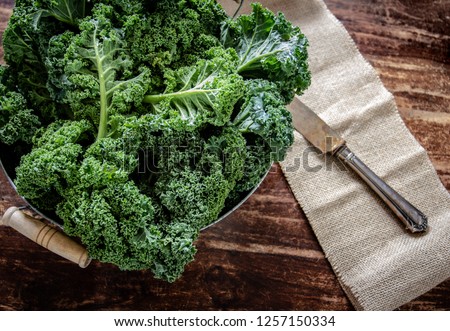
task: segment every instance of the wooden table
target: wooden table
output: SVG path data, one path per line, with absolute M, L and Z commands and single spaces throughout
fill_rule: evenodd
M 94 262 L 85 270 L 50 253 L 8 228 L 0 227 L 0 309 L 5 310 L 282 310 L 353 310 L 352 306 L 342 290 L 313 233 L 305 216 L 293 196 L 278 166 L 274 166 L 270 174 L 255 194 L 237 211 L 225 220 L 203 232 L 197 242 L 198 252 L 195 261 L 188 266 L 183 278 L 172 284 L 154 280 L 149 271 L 121 272 L 114 266 Z M 445 187 L 450 190 L 450 87 L 449 83 L 450 1 L 434 0 L 416 1 L 408 0 L 325 0 L 331 11 L 343 22 L 363 54 L 377 70 L 385 86 L 394 94 L 401 114 L 407 126 L 427 151 Z M 399 309 L 405 310 L 450 310 L 450 279 Z M 6 180 L 4 174 L 0 174 L 0 210 L 21 202 Z M 4 30 L 13 2 L 2 0 L 0 4 L 0 29 Z

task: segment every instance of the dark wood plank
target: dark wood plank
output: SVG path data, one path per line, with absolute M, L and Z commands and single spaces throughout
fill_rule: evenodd
M 111 265 L 94 262 L 86 269 L 82 269 L 50 253 L 8 228 L 0 228 L 0 310 L 99 310 L 110 309 L 133 310 L 347 310 L 354 309 L 340 287 L 303 213 L 293 196 L 277 164 L 258 190 L 240 209 L 223 221 L 203 232 L 197 242 L 198 252 L 195 261 L 188 266 L 183 277 L 172 285 L 153 279 L 149 271 L 124 272 Z M 376 1 L 372 0 L 325 0 L 330 9 L 346 26 L 363 54 L 377 69 L 384 84 L 394 94 L 402 116 L 411 131 L 428 152 L 444 185 L 450 190 L 450 151 L 448 146 L 450 127 L 448 104 L 450 92 L 448 82 L 449 64 L 448 3 L 439 0 L 422 2 L 393 0 Z M 450 309 L 450 280 L 445 282 L 400 309 L 408 310 Z M 19 204 L 21 200 L 0 172 L 0 209 Z M 3 32 L 13 2 L 1 0 L 0 5 L 0 28 Z

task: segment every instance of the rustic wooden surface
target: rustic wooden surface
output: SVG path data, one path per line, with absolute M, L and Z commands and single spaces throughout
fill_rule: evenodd
M 303 213 L 293 196 L 278 166 L 274 166 L 270 174 L 255 194 L 236 212 L 225 220 L 203 232 L 197 242 L 198 254 L 179 281 L 169 284 L 153 279 L 150 271 L 122 272 L 113 266 L 94 262 L 86 269 L 81 269 L 41 248 L 8 228 L 0 227 L 0 310 L 98 310 L 102 309 L 141 310 L 353 310 L 352 306 L 339 285 Z M 427 151 L 445 187 L 450 190 L 450 113 L 449 106 L 450 2 L 446 0 L 423 1 L 403 0 L 325 0 L 331 11 L 343 22 L 363 54 L 378 71 L 385 86 L 394 94 L 401 114 L 407 126 Z M 405 310 L 450 310 L 450 279 L 399 309 Z M 10 206 L 20 204 L 20 200 L 7 182 L 4 174 L 0 172 L 0 212 Z M 0 30 L 4 30 L 13 2 L 1 0 L 0 5 Z

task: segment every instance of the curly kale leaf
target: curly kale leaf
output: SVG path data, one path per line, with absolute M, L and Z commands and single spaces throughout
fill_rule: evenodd
M 283 160 L 287 150 L 292 144 L 294 139 L 291 114 L 286 108 L 281 97 L 274 84 L 264 80 L 248 80 L 246 86 L 246 98 L 238 113 L 232 121 L 232 125 L 243 133 L 251 133 L 260 136 L 272 150 L 271 159 L 275 162 Z
M 96 3 L 101 3 L 106 4 L 114 8 L 114 10 L 117 14 L 117 19 L 119 20 L 126 19 L 127 16 L 132 15 L 137 13 L 141 13 L 149 11 L 152 11 L 152 8 L 156 2 L 161 0 L 90 0 L 91 2 Z
M 222 162 L 222 170 L 226 179 L 230 184 L 232 186 L 243 177 L 245 167 L 247 162 L 246 145 L 246 141 L 241 132 L 235 128 L 230 126 L 227 126 L 222 129 L 221 133 L 210 137 L 207 141 L 201 157 L 199 161 L 199 168 L 204 170 L 211 168 L 210 164 L 214 163 L 216 157 Z
M 66 199 L 58 205 L 57 214 L 64 222 L 64 229 L 67 234 L 79 237 L 87 249 L 91 257 L 107 263 L 113 263 L 125 270 L 150 268 L 153 264 L 154 257 L 159 248 L 161 233 L 153 223 L 153 215 L 154 211 L 151 199 L 140 193 L 136 186 L 131 182 L 120 183 L 116 182 L 111 182 L 105 187 L 89 190 L 84 187 L 73 187 L 65 192 Z
M 0 141 L 8 145 L 12 145 L 18 141 L 22 141 L 29 144 L 31 141 L 37 129 L 41 124 L 38 117 L 34 114 L 34 110 L 28 109 L 24 98 L 22 94 L 15 92 L 8 92 L 5 94 L 0 96 Z
M 184 67 L 174 71 L 168 70 L 166 74 L 166 89 L 163 94 L 146 95 L 143 102 L 153 104 L 155 112 L 168 119 L 174 129 L 182 129 L 193 130 L 207 123 L 218 126 L 222 126 L 229 121 L 234 106 L 241 97 L 243 92 L 243 80 L 235 71 L 236 65 L 234 52 L 226 52 L 220 49 L 213 49 L 208 53 L 212 59 L 198 61 L 195 66 Z
M 88 139 L 91 134 L 92 126 L 86 121 L 56 121 L 46 128 L 41 135 L 35 139 L 34 147 L 30 153 L 23 156 L 16 170 L 16 177 L 15 182 L 18 192 L 36 205 L 37 207 L 48 210 L 53 210 L 55 206 L 61 199 L 61 194 L 67 187 L 76 183 L 77 174 L 79 166 L 79 161 L 82 156 L 84 150 L 82 143 Z
M 244 176 L 236 183 L 235 191 L 240 192 L 247 192 L 256 187 L 261 181 L 264 175 L 269 169 L 272 163 L 270 149 L 263 139 L 258 136 L 253 143 L 247 142 L 246 151 L 246 160 L 244 168 Z
M 87 10 L 87 5 L 86 0 L 42 0 L 38 3 L 40 8 L 34 15 L 34 25 L 36 28 L 39 24 L 42 17 L 53 17 L 59 21 L 73 26 L 77 26 L 78 19 L 85 18 Z
M 8 145 L 12 145 L 18 141 L 22 141 L 28 144 L 30 143 L 37 129 L 41 124 L 39 118 L 35 115 L 34 110 L 28 108 L 26 100 L 22 94 L 16 91 L 12 91 L 13 88 L 10 77 L 11 73 L 8 67 L 0 66 L 0 141 Z
M 204 52 L 211 47 L 220 45 L 217 37 L 221 21 L 225 20 L 226 14 L 221 7 L 215 0 L 188 0 L 184 1 L 164 0 L 153 1 L 153 9 L 143 13 L 136 10 L 132 15 L 122 16 L 125 37 L 130 49 L 130 53 L 134 60 L 141 65 L 151 68 L 153 83 L 156 87 L 161 87 L 163 74 L 167 67 L 174 68 L 193 64 L 202 57 Z
M 221 22 L 225 20 L 228 16 L 220 4 L 215 0 L 188 0 L 189 5 L 198 13 L 203 27 L 207 32 L 207 34 L 214 35 L 218 35 L 220 31 L 220 26 Z
M 51 97 L 46 87 L 47 73 L 44 63 L 47 53 L 47 46 L 52 36 L 58 34 L 61 28 L 56 23 L 44 21 L 36 28 L 33 24 L 33 14 L 37 8 L 30 6 L 23 6 L 17 5 L 14 10 L 3 36 L 4 59 L 14 73 L 17 86 L 41 119 L 48 123 L 58 117 L 56 113 L 57 108 Z
M 71 44 L 74 37 L 74 32 L 68 30 L 58 35 L 53 36 L 49 41 L 47 51 L 47 55 L 44 61 L 48 76 L 47 83 L 47 89 L 51 98 L 56 102 L 60 103 L 64 103 L 65 101 L 67 90 L 72 89 L 71 84 L 68 80 L 65 70 L 68 60 L 66 57 L 67 50 Z
M 176 281 L 182 274 L 187 264 L 193 260 L 196 252 L 197 251 L 193 243 L 198 238 L 198 233 L 190 224 L 184 223 L 172 223 L 166 226 L 161 226 L 163 234 L 162 239 L 160 242 L 159 249 L 151 268 L 156 278 L 162 279 L 171 282 Z
M 223 23 L 221 33 L 221 41 L 224 46 L 235 48 L 240 59 L 238 73 L 247 78 L 264 78 L 276 83 L 288 104 L 295 94 L 300 94 L 310 85 L 310 74 L 307 62 L 307 49 L 308 41 L 299 28 L 292 25 L 281 12 L 277 16 L 259 3 L 252 4 L 253 11 L 251 15 L 241 15 L 235 21 L 230 19 Z
M 164 224 L 159 224 L 162 220 L 156 219 L 155 214 L 159 206 L 153 202 L 153 198 L 142 193 L 134 182 L 128 178 L 138 164 L 137 151 L 141 145 L 152 149 L 157 142 L 156 136 L 150 133 L 158 126 L 158 120 L 151 116 L 147 115 L 138 118 L 118 116 L 114 118 L 118 125 L 114 138 L 104 138 L 96 141 L 85 151 L 83 160 L 74 176 L 75 180 L 70 187 L 66 187 L 61 194 L 64 199 L 57 205 L 57 214 L 64 222 L 64 230 L 70 235 L 79 237 L 88 250 L 90 256 L 103 262 L 116 264 L 121 270 L 151 269 L 157 278 L 172 282 L 179 278 L 187 263 L 191 261 L 196 251 L 193 243 L 199 233 L 186 225 L 170 222 L 168 218 Z
M 120 118 L 123 129 L 118 129 L 116 138 L 105 138 L 95 141 L 86 151 L 81 165 L 75 175 L 76 181 L 62 192 L 63 200 L 57 205 L 57 214 L 64 222 L 64 229 L 70 235 L 79 237 L 88 250 L 90 256 L 103 262 L 113 263 L 123 270 L 151 269 L 156 277 L 172 282 L 179 278 L 187 263 L 192 260 L 196 250 L 193 244 L 199 233 L 189 225 L 171 222 L 170 218 L 162 220 L 155 218 L 156 209 L 160 209 L 151 197 L 142 193 L 134 182 L 129 180 L 129 175 L 137 164 L 136 149 L 140 146 L 154 147 L 157 142 L 156 137 L 146 133 L 153 127 L 153 119 L 147 115 L 139 118 Z M 128 139 L 132 140 L 130 147 L 126 144 Z
M 245 139 L 234 128 L 225 128 L 225 129 L 205 140 L 199 136 L 197 132 L 165 134 L 159 141 L 158 145 L 172 147 L 166 155 L 159 155 L 158 169 L 160 173 L 154 187 L 154 193 L 171 216 L 172 221 L 189 224 L 195 229 L 199 230 L 216 219 L 223 208 L 226 198 L 237 182 L 243 175 L 245 156 Z
M 126 77 L 131 74 L 128 69 L 132 66 L 132 61 L 125 51 L 125 44 L 122 31 L 113 27 L 111 21 L 105 16 L 111 13 L 111 8 L 106 6 L 99 6 L 98 10 L 94 10 L 94 18 L 87 19 L 81 22 L 79 26 L 81 32 L 74 36 L 66 54 L 68 59 L 64 70 L 67 77 L 67 81 L 64 101 L 72 107 L 76 118 L 86 118 L 92 120 L 98 127 L 97 139 L 105 138 L 108 134 L 109 119 L 112 114 L 121 114 L 129 112 L 132 106 L 141 102 L 147 89 L 144 82 L 149 70 L 144 70 L 141 74 L 121 81 L 119 76 Z
M 106 185 L 106 187 L 92 190 L 73 188 L 67 192 L 68 199 L 58 205 L 57 213 L 64 221 L 64 230 L 69 235 L 79 237 L 87 249 L 91 257 L 106 263 L 113 263 L 123 270 L 130 270 L 151 269 L 156 277 L 171 282 L 177 280 L 181 275 L 187 263 L 193 260 L 196 250 L 193 244 L 199 233 L 186 223 L 156 224 L 154 220 L 154 209 L 152 199 L 140 193 L 136 186 L 131 182 Z

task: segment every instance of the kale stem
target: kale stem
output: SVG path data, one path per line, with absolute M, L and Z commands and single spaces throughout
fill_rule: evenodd
M 106 89 L 106 85 L 102 63 L 101 58 L 97 44 L 94 42 L 94 46 L 97 65 L 98 74 L 100 91 L 100 115 L 99 128 L 97 138 L 97 140 L 107 137 L 108 110 L 108 98 Z M 93 37 L 94 41 L 96 40 L 96 28 Z
M 240 74 L 248 70 L 255 70 L 251 67 L 256 64 L 261 67 L 260 63 L 263 59 L 281 52 L 284 50 L 280 49 L 258 55 L 253 58 L 245 63 L 243 63 L 238 67 L 237 72 Z
M 237 15 L 241 9 L 244 3 L 244 0 L 240 0 L 240 1 L 239 5 L 234 14 L 232 17 L 234 19 Z
M 157 103 L 167 98 L 172 97 L 177 98 L 189 96 L 193 96 L 197 94 L 202 94 L 209 93 L 218 92 L 221 90 L 219 89 L 210 89 L 206 90 L 202 89 L 191 89 L 189 90 L 181 91 L 179 92 L 167 93 L 155 95 L 146 95 L 143 100 L 144 103 Z

